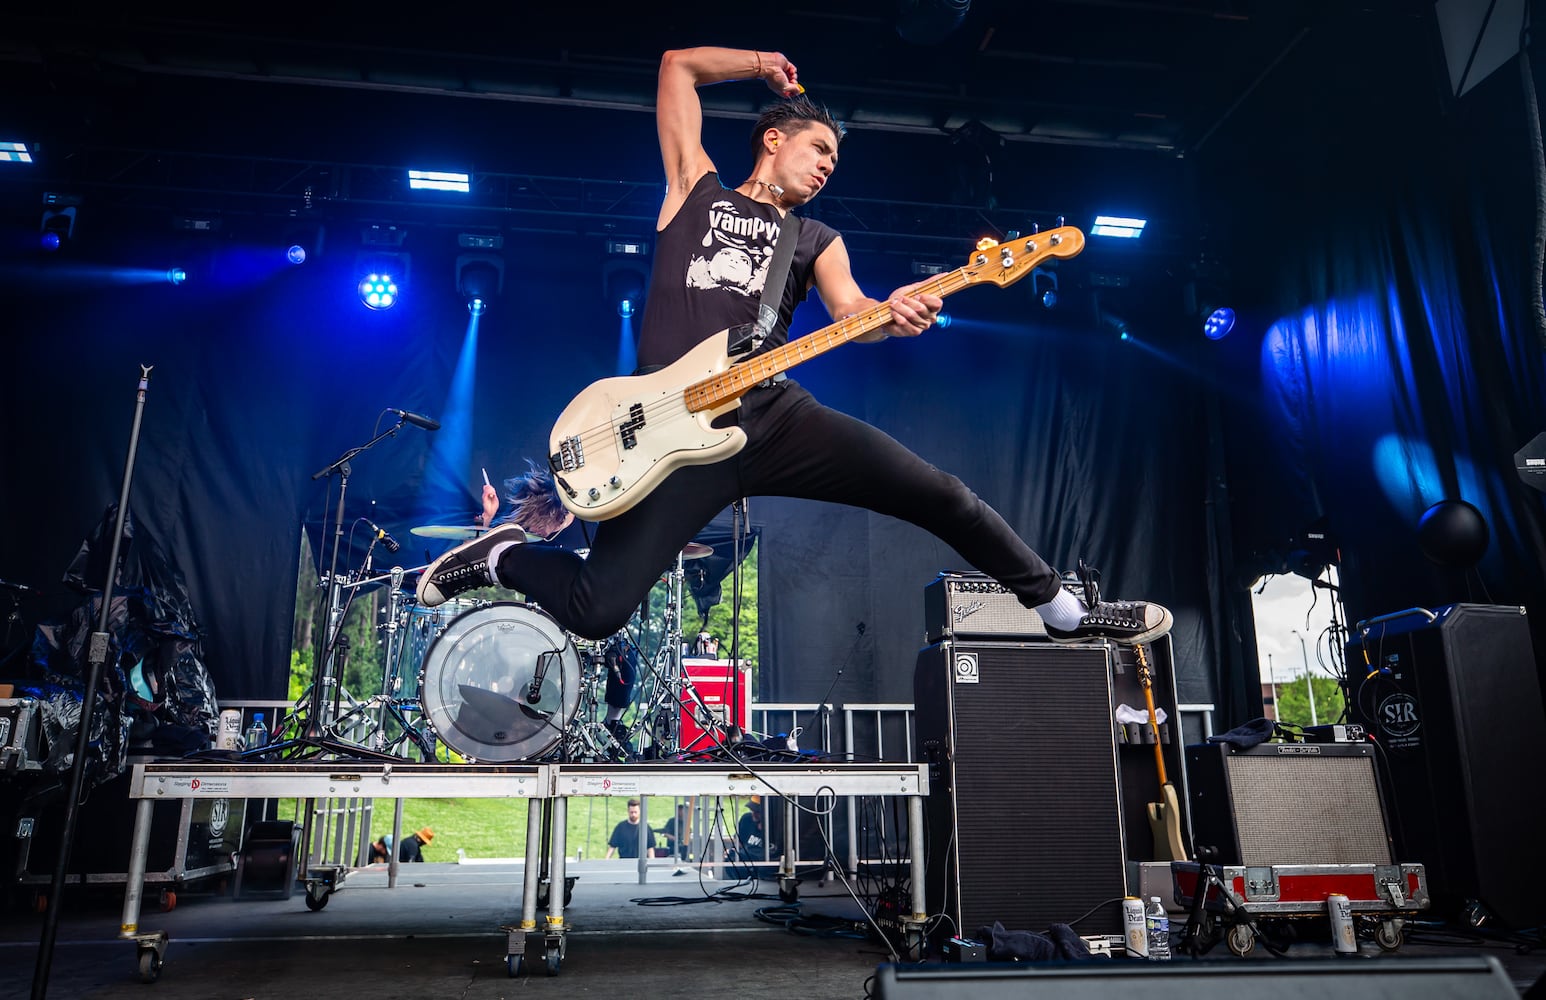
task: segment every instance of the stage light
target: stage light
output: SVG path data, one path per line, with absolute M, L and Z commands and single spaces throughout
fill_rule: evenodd
M 1236 317 L 1235 312 L 1232 308 L 1220 307 L 1211 310 L 1203 324 L 1203 331 L 1208 340 L 1219 340 L 1226 336 L 1234 328 Z
M 1123 342 L 1131 341 L 1130 333 L 1124 329 L 1119 334 L 1119 340 Z
M 948 329 L 953 323 L 953 316 L 948 313 L 942 312 L 937 315 L 934 325 L 941 329 Z
M 305 248 L 297 243 L 289 247 L 287 253 L 287 259 L 292 264 L 298 265 L 304 263 L 308 257 Z
M 1136 218 L 1107 216 L 1101 215 L 1096 217 L 1091 228 L 1091 235 L 1110 237 L 1135 239 L 1141 236 L 1146 225 L 1146 220 Z
M 624 298 L 619 301 L 618 310 L 619 316 L 623 318 L 629 318 L 633 316 L 635 311 L 635 302 L 630 298 Z
M 461 254 L 456 259 L 456 278 L 458 291 L 467 303 L 470 312 L 476 317 L 484 314 L 495 296 L 501 292 L 504 270 L 504 263 L 501 257 L 490 254 Z
M 399 295 L 399 288 L 391 275 L 383 273 L 371 273 L 359 283 L 358 290 L 362 303 L 372 310 L 384 310 L 392 307 L 397 302 Z
M 42 234 L 40 238 L 40 244 L 43 250 L 50 252 L 57 251 L 61 246 L 63 241 L 59 233 L 51 231 L 47 231 Z
M 174 267 L 167 270 L 166 275 L 166 280 L 173 285 L 180 285 L 186 280 L 187 276 L 185 269 L 178 267 Z
M 32 153 L 25 142 L 0 141 L 0 162 L 33 163 Z
M 1058 299 L 1058 278 L 1056 273 L 1038 266 L 1032 270 L 1032 291 L 1033 297 L 1039 296 L 1043 308 L 1051 309 L 1056 306 Z
M 455 172 L 415 170 L 410 168 L 408 175 L 410 190 L 434 190 L 466 193 L 470 192 L 470 178 L 468 174 Z
M 80 196 L 48 192 L 43 195 L 44 210 L 40 222 L 40 243 L 46 251 L 58 251 L 73 240 L 79 206 L 83 203 Z

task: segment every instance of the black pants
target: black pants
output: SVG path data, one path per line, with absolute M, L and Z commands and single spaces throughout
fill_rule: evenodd
M 641 502 L 616 518 L 599 523 L 588 558 L 542 544 L 517 545 L 505 551 L 498 566 L 501 583 L 536 602 L 570 632 L 597 640 L 620 630 L 650 589 L 690 540 L 721 510 L 743 496 L 781 496 L 842 503 L 902 519 L 932 532 L 977 568 L 1003 583 L 1029 608 L 1050 601 L 1060 585 L 1058 574 L 1023 542 L 1004 520 L 954 476 L 940 471 L 875 427 L 819 403 L 794 381 L 748 391 L 736 415 L 749 440 L 740 453 L 713 465 L 679 468 Z

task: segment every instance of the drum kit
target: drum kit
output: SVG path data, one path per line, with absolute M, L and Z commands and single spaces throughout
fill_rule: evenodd
M 380 694 L 353 705 L 329 727 L 338 735 L 363 741 L 374 752 L 395 753 L 415 750 L 424 761 L 507 763 L 536 760 L 623 761 L 636 754 L 659 758 L 676 754 L 684 685 L 691 686 L 682 669 L 682 607 L 686 562 L 712 554 L 710 546 L 690 542 L 656 585 L 665 587 L 664 601 L 656 612 L 648 598 L 625 628 L 603 640 L 585 640 L 565 631 L 538 605 L 521 601 L 453 599 L 433 609 L 419 604 L 403 579 L 417 570 L 399 570 L 342 584 L 348 589 L 390 581 L 375 624 L 384 656 Z M 609 673 L 616 673 L 639 682 L 623 689 L 629 702 L 620 722 L 608 723 L 606 690 Z M 480 526 L 426 525 L 410 529 L 414 536 L 460 542 L 483 531 Z

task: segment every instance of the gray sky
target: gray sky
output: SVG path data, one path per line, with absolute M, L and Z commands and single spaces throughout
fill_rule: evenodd
M 1261 594 L 1255 593 L 1262 585 L 1252 588 L 1260 666 L 1263 681 L 1269 681 L 1269 654 L 1272 671 L 1280 683 L 1304 676 L 1306 659 L 1312 674 L 1324 677 L 1334 676 L 1332 655 L 1325 632 L 1331 623 L 1332 591 L 1311 588 L 1311 582 L 1297 575 L 1285 574 L 1268 578 Z M 1338 582 L 1334 569 L 1329 579 Z M 1301 649 L 1300 635 L 1305 641 Z

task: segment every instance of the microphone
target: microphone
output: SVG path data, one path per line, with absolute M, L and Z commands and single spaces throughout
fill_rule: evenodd
M 363 519 L 375 535 L 377 539 L 381 541 L 389 553 L 395 553 L 399 551 L 400 547 L 400 543 L 396 540 L 386 531 L 368 519 Z
M 438 431 L 441 426 L 440 422 L 426 416 L 396 408 L 389 408 L 390 412 L 397 414 L 402 420 L 429 431 Z

